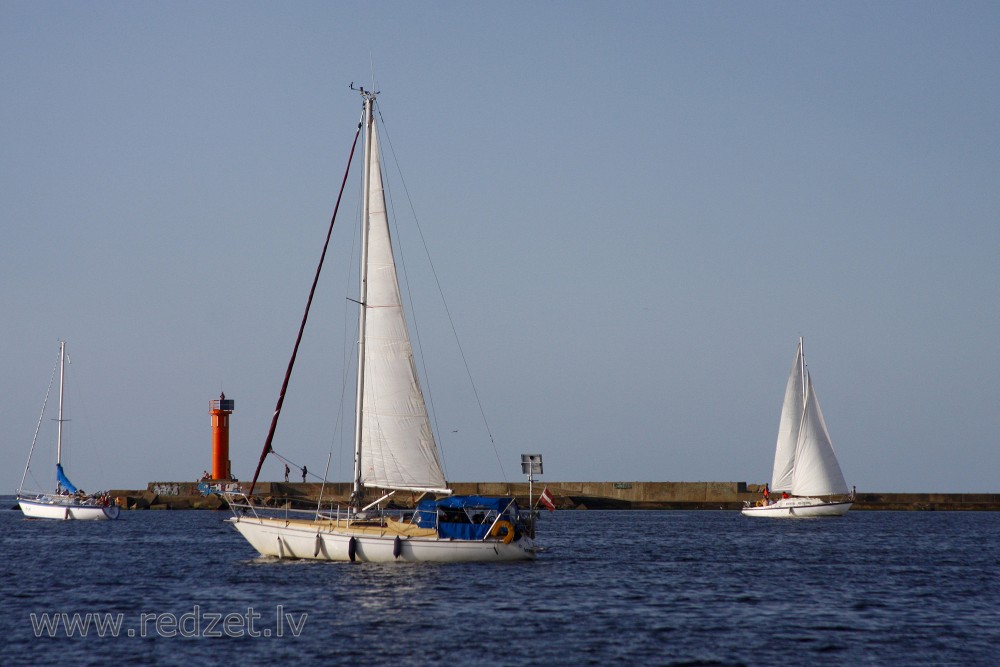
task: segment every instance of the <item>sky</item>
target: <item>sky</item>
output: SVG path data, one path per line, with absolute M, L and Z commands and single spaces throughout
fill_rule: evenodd
M 224 391 L 235 403 L 230 436 L 233 473 L 248 480 L 260 455 L 362 109 L 351 82 L 379 90 L 383 148 L 400 177 L 390 188 L 422 352 L 421 367 L 450 481 L 521 481 L 520 453 L 542 453 L 545 481 L 768 481 L 784 387 L 799 336 L 846 480 L 861 492 L 999 492 L 1000 266 L 1000 5 L 990 2 L 224 2 L 0 2 L 0 494 L 17 490 L 58 352 L 58 340 L 68 341 L 64 466 L 83 489 L 142 488 L 150 481 L 190 481 L 212 466 L 208 402 Z M 345 377 L 357 312 L 351 302 L 360 170 L 354 165 L 275 441 L 278 453 L 340 482 L 351 478 L 352 380 Z M 53 397 L 39 434 L 28 487 L 54 485 Z M 261 478 L 279 479 L 284 464 L 271 456 Z

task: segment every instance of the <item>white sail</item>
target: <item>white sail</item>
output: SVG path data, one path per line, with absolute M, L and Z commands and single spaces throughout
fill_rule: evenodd
M 803 353 L 802 340 L 800 339 L 787 383 L 779 424 L 771 483 L 771 491 L 791 491 L 796 447 L 798 440 L 804 405 L 803 376 Z
M 795 452 L 795 461 L 792 485 L 792 494 L 796 496 L 820 496 L 848 494 L 848 487 L 834 452 L 832 443 L 811 379 L 807 372 L 806 377 L 806 401 Z
M 368 234 L 366 312 L 364 347 L 364 383 L 361 423 L 361 480 L 366 485 L 390 489 L 430 490 L 448 493 L 447 486 L 417 375 L 403 311 L 389 231 L 374 121 L 372 126 Z

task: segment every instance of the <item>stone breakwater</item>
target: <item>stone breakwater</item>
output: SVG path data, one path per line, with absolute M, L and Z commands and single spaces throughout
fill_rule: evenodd
M 689 509 L 738 510 L 745 501 L 755 502 L 761 498 L 762 485 L 743 482 L 541 482 L 535 484 L 531 500 L 535 502 L 542 489 L 549 488 L 558 509 L 595 510 Z M 1000 494 L 916 493 L 890 493 L 858 491 L 853 510 L 927 511 L 934 510 L 999 511 Z M 205 509 L 227 509 L 227 503 L 218 495 L 200 495 L 197 482 L 152 482 L 143 490 L 114 490 L 110 492 L 122 508 L 130 510 Z M 324 505 L 347 504 L 351 489 L 350 483 L 304 483 L 258 482 L 254 492 L 255 500 L 270 506 L 303 509 L 314 508 L 321 497 Z M 513 494 L 523 507 L 529 504 L 527 483 L 480 482 L 451 484 L 455 493 L 497 496 Z M 412 507 L 419 495 L 399 492 L 390 499 L 394 505 L 403 508 Z M 247 492 L 250 483 L 236 482 L 241 491 Z

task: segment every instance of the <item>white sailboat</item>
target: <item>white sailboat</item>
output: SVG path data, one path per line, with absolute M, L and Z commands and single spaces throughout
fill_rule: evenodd
M 28 474 L 35 442 L 33 441 L 23 476 L 17 494 L 19 505 L 25 517 L 61 520 L 100 520 L 115 519 L 119 517 L 120 508 L 105 495 L 88 495 L 73 485 L 66 475 L 62 466 L 63 434 L 63 403 L 65 376 L 66 351 L 64 341 L 60 341 L 60 351 L 58 364 L 60 372 L 59 387 L 59 400 L 57 425 L 56 466 L 56 493 L 24 493 L 24 484 Z M 39 420 L 39 428 L 48 399 L 48 393 Z M 38 432 L 36 427 L 36 441 Z
M 452 496 L 448 487 L 417 375 L 402 304 L 387 219 L 374 110 L 376 93 L 360 89 L 363 100 L 364 168 L 358 358 L 355 427 L 354 489 L 351 508 L 311 512 L 299 519 L 284 510 L 277 517 L 251 502 L 252 493 L 228 496 L 237 515 L 229 521 L 262 556 L 338 561 L 404 561 L 453 562 L 534 560 L 534 512 L 520 510 L 513 497 Z M 424 494 L 413 510 L 393 513 L 379 507 L 398 490 Z M 283 387 L 261 461 L 267 456 L 284 393 Z M 362 507 L 366 489 L 382 489 L 388 493 Z
M 747 502 L 741 512 L 746 516 L 779 517 L 805 517 L 842 516 L 853 506 L 853 494 L 848 494 L 848 488 L 835 454 L 830 436 L 804 359 L 803 342 L 800 337 L 795 358 L 788 379 L 779 425 L 771 483 L 768 496 L 754 504 Z M 780 499 L 769 498 L 774 494 L 781 494 Z

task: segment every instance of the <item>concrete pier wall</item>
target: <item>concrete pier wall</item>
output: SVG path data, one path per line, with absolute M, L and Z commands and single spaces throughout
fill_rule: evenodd
M 535 482 L 532 501 L 547 486 L 558 509 L 739 509 L 745 501 L 755 502 L 760 499 L 761 485 L 742 482 Z M 965 510 L 1000 511 L 1000 494 L 894 493 L 871 493 L 858 491 L 854 510 Z M 197 492 L 197 482 L 152 482 L 143 490 L 115 490 L 110 492 L 126 509 L 217 509 L 226 506 L 218 497 L 203 497 Z M 258 482 L 254 496 L 271 505 L 291 504 L 298 507 L 314 507 L 322 492 L 323 502 L 347 504 L 351 490 L 351 483 L 312 483 Z M 456 494 L 498 496 L 514 494 L 522 506 L 528 505 L 528 483 L 477 482 L 451 484 Z M 410 507 L 418 498 L 418 494 L 398 492 L 390 500 L 399 507 Z M 240 481 L 239 486 L 244 492 L 248 490 L 249 483 Z

